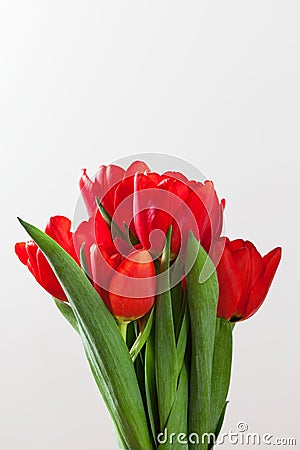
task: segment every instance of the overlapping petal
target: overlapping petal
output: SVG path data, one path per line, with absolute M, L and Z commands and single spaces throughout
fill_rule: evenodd
M 90 215 L 95 211 L 95 195 L 101 200 L 104 207 L 121 229 L 126 224 L 145 249 L 149 250 L 155 257 L 161 253 L 167 231 L 171 224 L 173 229 L 171 244 L 171 252 L 174 258 L 180 251 L 184 252 L 189 232 L 191 230 L 208 253 L 211 249 L 212 242 L 220 237 L 223 221 L 224 200 L 219 201 L 213 184 L 210 180 L 203 183 L 188 180 L 182 173 L 169 171 L 161 174 L 151 171 L 147 165 L 140 161 L 134 161 L 126 171 L 115 166 L 100 166 L 93 183 L 87 176 L 85 170 L 80 182 L 83 197 Z
M 281 248 L 277 247 L 263 257 L 260 254 L 254 245 L 249 241 L 245 241 L 241 239 L 237 239 L 233 241 L 226 239 L 225 246 L 220 259 L 217 265 L 217 271 L 219 283 L 219 291 L 218 316 L 232 321 L 245 320 L 254 314 L 261 306 L 268 292 L 281 258 Z M 222 242 L 222 238 L 216 243 L 216 247 Z
M 28 243 L 23 242 L 15 244 L 15 251 L 21 262 L 26 265 L 37 281 L 43 288 L 56 298 L 63 301 L 67 301 L 67 298 L 61 286 L 47 260 L 36 244 L 32 241 L 26 242 Z M 79 262 L 75 249 L 73 241 L 73 234 L 71 231 L 71 221 L 67 218 L 63 216 L 54 216 L 49 219 L 45 231 L 52 238 L 67 252 L 71 255 L 78 264 Z

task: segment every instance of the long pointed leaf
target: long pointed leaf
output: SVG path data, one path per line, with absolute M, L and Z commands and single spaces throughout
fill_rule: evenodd
M 189 322 L 188 311 L 187 306 L 185 306 L 185 310 L 182 321 L 179 335 L 177 343 L 177 351 L 178 373 L 178 377 L 180 373 L 181 372 L 183 363 L 186 351 L 187 342 L 189 327 Z
M 191 365 L 190 384 L 189 407 L 189 433 L 196 433 L 199 437 L 199 443 L 190 444 L 190 448 L 201 450 L 207 450 L 207 443 L 202 443 L 202 435 L 210 431 L 210 415 L 211 381 L 216 321 L 216 313 L 218 294 L 218 284 L 214 266 L 206 253 L 194 236 L 190 233 L 186 257 L 186 267 L 191 269 L 187 275 L 187 301 L 189 310 L 191 329 Z M 203 277 L 203 270 L 206 270 L 207 276 Z M 200 283 L 200 279 L 206 280 Z
M 61 283 L 71 305 L 79 325 L 84 346 L 92 362 L 94 376 L 108 408 L 117 428 L 128 448 L 138 450 L 142 448 L 151 450 L 151 443 L 143 404 L 132 362 L 127 348 L 120 334 L 114 319 L 95 290 L 74 260 L 50 237 L 30 224 L 20 220 L 21 223 L 45 255 Z
M 155 374 L 155 322 L 154 326 L 146 343 L 145 356 L 145 387 L 148 413 L 153 439 L 156 444 L 157 436 L 159 430 L 159 421 L 158 404 L 156 387 Z
M 188 404 L 188 375 L 186 365 L 183 364 L 179 379 L 178 386 L 171 412 L 165 428 L 162 432 L 161 436 L 159 436 L 160 444 L 157 450 L 188 450 L 187 420 Z
M 214 352 L 212 374 L 211 397 L 211 427 L 210 431 L 215 432 L 221 416 L 227 396 L 230 382 L 232 358 L 232 324 L 226 320 L 217 317 L 216 328 L 216 332 L 214 346 Z
M 225 415 L 227 408 L 229 402 L 227 400 L 223 406 L 221 414 L 216 428 L 213 434 L 215 438 L 211 439 L 208 448 L 208 450 L 212 449 L 214 447 L 214 443 L 217 442 L 217 439 L 221 430 L 225 416 Z M 212 438 L 212 434 L 211 437 Z
M 162 431 L 166 425 L 174 400 L 177 387 L 178 373 L 177 354 L 171 297 L 168 271 L 170 260 L 170 248 L 171 228 L 167 236 L 165 249 L 162 256 L 161 267 L 161 274 L 165 275 L 163 279 L 164 286 L 160 285 L 160 288 L 163 288 L 163 292 L 157 296 L 156 307 L 155 338 L 155 358 L 156 380 L 157 391 L 160 422 L 160 427 Z
M 152 308 L 145 326 L 141 332 L 139 334 L 136 340 L 130 350 L 130 354 L 133 361 L 135 361 L 135 360 L 146 342 L 152 329 L 154 312 L 154 308 Z
M 54 298 L 55 303 L 57 307 L 62 314 L 74 329 L 76 331 L 79 333 L 81 333 L 80 332 L 77 320 L 75 315 L 70 305 L 69 304 Z
M 55 303 L 57 307 L 62 314 L 74 329 L 76 332 L 80 333 L 79 325 L 70 305 L 70 304 L 66 303 L 54 298 Z M 101 378 L 101 374 L 97 374 L 97 367 L 94 362 L 93 356 L 87 342 L 85 348 L 86 355 L 90 365 L 93 374 L 97 384 L 100 383 L 96 381 Z M 117 439 L 119 443 L 119 448 L 126 449 L 126 444 L 123 439 L 119 430 L 116 428 Z

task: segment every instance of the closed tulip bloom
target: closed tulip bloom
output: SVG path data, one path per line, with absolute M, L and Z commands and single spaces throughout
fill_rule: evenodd
M 260 307 L 265 299 L 273 279 L 281 258 L 281 248 L 277 247 L 262 257 L 255 247 L 251 242 L 238 239 L 231 241 L 227 238 L 222 238 L 216 243 L 215 254 L 222 252 L 220 260 L 217 264 L 217 273 L 219 284 L 218 316 L 233 322 L 244 320 L 252 316 Z
M 111 281 L 109 289 L 109 297 L 111 310 L 115 317 L 120 321 L 128 322 L 139 318 L 147 314 L 154 304 L 156 292 L 156 273 L 154 264 L 151 255 L 145 250 L 136 250 L 129 254 L 116 269 Z
M 153 260 L 149 252 L 141 248 L 140 244 L 133 247 L 130 243 L 125 241 L 118 237 L 113 239 L 108 226 L 99 212 L 98 212 L 86 222 L 82 222 L 74 233 L 75 248 L 80 249 L 83 242 L 85 243 L 84 250 L 91 281 L 112 314 L 120 321 L 128 322 L 143 316 L 150 310 L 154 303 L 156 292 L 156 273 Z
M 20 242 L 15 245 L 15 252 L 23 264 L 26 265 L 37 281 L 46 291 L 56 298 L 63 301 L 67 301 L 67 298 L 58 280 L 44 255 L 33 240 L 28 242 Z M 66 252 L 70 254 L 79 265 L 79 262 L 75 250 L 73 240 L 73 233 L 70 231 L 71 227 L 71 222 L 68 218 L 61 216 L 55 216 L 50 218 L 45 230 L 45 233 L 54 239 Z

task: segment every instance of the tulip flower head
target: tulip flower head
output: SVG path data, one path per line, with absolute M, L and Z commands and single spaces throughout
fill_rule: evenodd
M 80 265 L 80 254 L 84 255 L 85 269 L 90 280 L 112 314 L 120 321 L 128 321 L 140 318 L 152 308 L 158 291 L 157 274 L 155 268 L 155 260 L 159 260 L 164 249 L 168 230 L 172 229 L 170 245 L 171 266 L 176 259 L 183 264 L 189 234 L 191 231 L 202 246 L 215 262 L 219 283 L 218 316 L 233 321 L 243 320 L 251 316 L 259 308 L 267 294 L 281 257 L 281 249 L 277 248 L 262 257 L 252 243 L 239 239 L 232 241 L 221 237 L 225 200 L 219 201 L 212 181 L 199 182 L 189 180 L 182 173 L 169 171 L 162 174 L 151 171 L 145 162 L 135 161 L 126 170 L 116 165 L 100 166 L 93 181 L 89 178 L 84 168 L 80 180 L 81 193 L 88 212 L 88 220 L 81 222 L 73 234 L 70 220 L 62 216 L 55 216 L 49 220 L 45 232 L 67 251 L 72 258 Z M 16 243 L 15 250 L 22 263 L 26 265 L 40 284 L 54 297 L 63 301 L 68 301 L 64 291 L 44 255 L 34 242 Z M 170 277 L 174 286 L 182 280 L 183 272 L 177 269 L 177 277 Z
M 227 238 L 221 238 L 216 244 L 216 254 L 221 245 L 222 256 L 217 265 L 217 271 L 219 287 L 218 316 L 234 322 L 247 319 L 253 315 L 261 306 L 268 292 L 281 258 L 281 248 L 277 247 L 262 257 L 254 245 L 249 241 L 238 239 L 231 241 Z
M 75 232 L 74 237 L 75 247 L 79 250 L 83 243 L 89 278 L 112 314 L 120 321 L 128 322 L 142 317 L 150 310 L 154 303 L 156 292 L 156 273 L 153 259 L 150 253 L 139 245 L 132 247 L 131 243 L 118 237 L 113 239 L 110 228 L 98 210 L 95 215 L 86 222 L 82 222 Z
M 28 242 L 15 243 L 15 252 L 22 263 L 26 265 L 37 281 L 42 287 L 54 297 L 63 301 L 67 301 L 67 298 L 57 278 L 44 255 L 33 240 Z M 54 239 L 66 252 L 70 254 L 79 265 L 79 261 L 75 249 L 73 239 L 73 233 L 70 231 L 71 227 L 71 221 L 67 218 L 63 216 L 55 216 L 50 218 L 46 227 L 45 233 Z
M 109 295 L 110 309 L 117 319 L 123 321 L 131 321 L 139 318 L 145 315 L 152 307 L 155 301 L 156 287 L 156 273 L 154 263 L 149 252 L 145 250 L 136 250 L 128 255 L 117 268 L 110 283 L 109 290 Z
M 167 172 L 160 174 L 151 171 L 145 163 L 136 160 L 125 170 L 115 165 L 107 166 L 100 166 L 93 182 L 88 176 L 84 168 L 80 180 L 81 193 L 90 217 L 94 215 L 97 208 L 96 197 L 121 230 L 126 225 L 138 242 L 155 257 L 160 255 L 164 247 L 167 230 L 172 226 L 171 254 L 174 259 L 180 252 L 184 253 L 190 229 L 207 252 L 211 250 L 212 242 L 219 237 L 222 229 L 225 200 L 219 201 L 212 182 L 207 180 L 203 183 L 189 180 L 182 174 L 178 172 Z
M 188 180 L 183 174 L 176 172 L 167 172 L 160 174 L 153 172 L 144 162 L 135 161 L 126 170 L 115 165 L 100 166 L 92 182 L 84 168 L 80 180 L 81 193 L 89 215 L 88 221 L 81 223 L 75 233 L 75 244 L 77 252 L 85 242 L 85 254 L 90 278 L 111 312 L 118 317 L 128 318 L 141 316 L 143 311 L 149 310 L 149 305 L 154 303 L 155 270 L 154 261 L 161 257 L 166 241 L 167 232 L 172 226 L 171 245 L 171 260 L 178 258 L 184 259 L 188 237 L 191 230 L 208 253 L 213 241 L 219 237 L 222 229 L 224 201 L 219 201 L 212 182 L 208 181 L 202 183 Z M 137 305 L 142 297 L 144 308 L 142 312 L 138 311 Z M 182 273 L 178 273 L 179 279 L 172 278 L 174 285 L 181 280 Z M 132 256 L 146 260 L 142 262 L 130 260 Z M 127 312 L 122 311 L 123 306 L 127 304 Z M 152 292 L 146 295 L 148 288 Z M 128 277 L 124 280 L 124 272 Z M 127 290 L 126 296 L 124 292 L 125 286 Z

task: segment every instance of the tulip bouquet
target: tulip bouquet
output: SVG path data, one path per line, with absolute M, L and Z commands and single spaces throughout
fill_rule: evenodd
M 94 377 L 112 418 L 120 449 L 144 450 L 169 448 L 207 450 L 212 448 L 222 426 L 226 408 L 232 361 L 232 334 L 234 325 L 252 316 L 264 301 L 281 258 L 281 248 L 276 248 L 263 257 L 251 242 L 240 239 L 232 240 L 222 236 L 224 200 L 219 201 L 212 181 L 198 182 L 187 179 L 183 174 L 171 171 L 160 174 L 153 171 L 143 162 L 135 161 L 126 170 L 115 165 L 101 166 L 92 181 L 84 169 L 80 179 L 81 195 L 87 208 L 88 220 L 81 222 L 72 232 L 70 220 L 62 216 L 51 217 L 44 232 L 19 219 L 33 241 L 16 243 L 15 251 L 21 262 L 26 265 L 40 285 L 51 294 L 59 310 L 80 336 Z

